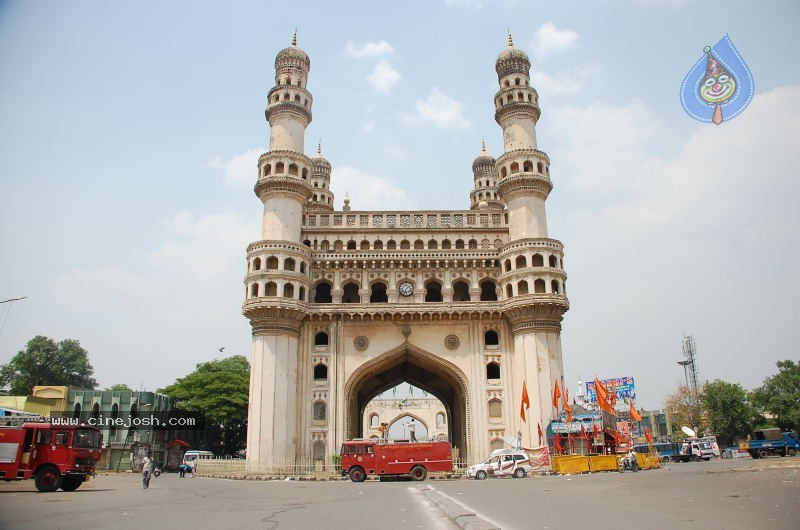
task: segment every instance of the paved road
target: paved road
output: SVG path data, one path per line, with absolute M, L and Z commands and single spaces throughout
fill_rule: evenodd
M 0 483 L 0 529 L 36 529 L 47 527 L 71 529 L 110 528 L 128 529 L 167 528 L 220 529 L 246 528 L 260 530 L 280 529 L 428 529 L 447 530 L 455 527 L 431 501 L 431 489 L 443 495 L 505 530 L 590 528 L 596 530 L 638 527 L 648 530 L 674 529 L 796 529 L 800 520 L 800 457 L 668 465 L 665 469 L 635 473 L 603 473 L 591 475 L 539 477 L 523 479 L 465 480 L 416 482 L 369 482 L 358 484 L 347 482 L 243 481 L 180 477 L 170 473 L 154 479 L 149 490 L 143 490 L 138 476 L 126 474 L 100 476 L 74 493 L 36 494 L 32 481 Z

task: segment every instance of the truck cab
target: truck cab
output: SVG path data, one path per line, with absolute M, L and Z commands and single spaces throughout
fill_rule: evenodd
M 521 478 L 526 476 L 532 469 L 529 456 L 525 451 L 504 449 L 493 451 L 488 459 L 482 462 L 469 467 L 466 473 L 467 477 L 481 480 L 491 476 L 492 477 L 510 476 L 516 478 Z

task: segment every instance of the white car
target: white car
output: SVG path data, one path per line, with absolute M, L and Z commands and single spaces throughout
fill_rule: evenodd
M 488 459 L 481 463 L 468 467 L 466 474 L 467 477 L 482 480 L 490 476 L 498 477 L 503 476 L 511 476 L 515 478 L 521 478 L 526 476 L 532 469 L 529 457 L 525 451 L 513 450 L 495 450 Z

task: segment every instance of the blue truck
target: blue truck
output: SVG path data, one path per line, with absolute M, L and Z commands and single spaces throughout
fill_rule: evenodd
M 764 458 L 771 455 L 782 456 L 795 456 L 800 448 L 797 432 L 793 431 L 783 432 L 777 428 L 755 430 L 753 434 L 748 440 L 740 442 L 739 448 L 748 452 L 752 458 Z

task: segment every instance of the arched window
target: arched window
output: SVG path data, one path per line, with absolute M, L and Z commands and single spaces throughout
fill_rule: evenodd
M 313 420 L 315 421 L 322 422 L 326 420 L 327 411 L 326 410 L 326 403 L 323 401 L 316 401 L 313 405 Z
M 278 162 L 276 165 L 275 170 L 276 174 L 283 174 L 285 170 L 285 166 L 283 162 Z
M 305 301 L 305 287 L 301 286 L 299 289 L 298 295 L 298 299 L 301 301 Z
M 499 338 L 498 333 L 494 330 L 487 330 L 484 334 L 484 346 L 499 346 Z
M 438 248 L 438 244 L 436 240 L 432 239 L 428 241 L 428 249 L 436 249 Z
M 465 302 L 470 301 L 469 285 L 463 281 L 458 281 L 453 284 L 453 302 Z
M 113 403 L 111 411 L 111 416 L 114 420 L 119 417 L 119 403 Z M 114 438 L 117 431 L 116 422 L 112 420 L 111 425 L 109 432 L 109 441 Z
M 458 249 L 464 249 L 465 247 L 464 241 L 462 239 L 458 239 L 455 243 L 455 248 Z
M 323 251 L 329 251 L 330 247 L 330 244 L 328 240 L 323 240 L 320 244 L 320 249 Z
M 301 274 L 305 274 L 305 271 L 306 267 L 305 262 L 301 261 L 300 264 L 299 271 Z
M 523 164 L 523 171 L 526 172 L 532 172 L 533 170 L 533 165 L 531 161 L 526 160 Z
M 379 426 L 380 418 L 379 420 L 379 415 L 374 413 L 370 415 L 370 427 L 372 428 L 376 428 Z
M 342 251 L 343 249 L 343 243 L 341 240 L 337 240 L 334 244 L 334 250 L 337 251 Z
M 519 269 L 527 267 L 527 261 L 525 256 L 518 256 L 515 261 L 515 268 Z
M 261 269 L 261 258 L 257 257 L 253 260 L 252 266 L 252 270 L 257 271 Z
M 315 289 L 314 300 L 315 303 L 332 303 L 331 288 L 331 284 L 326 282 L 322 282 L 317 285 Z
M 359 288 L 355 283 L 349 282 L 343 286 L 343 292 L 342 303 L 360 303 Z
M 491 440 L 490 445 L 490 450 L 493 451 L 499 449 L 503 449 L 505 446 L 505 442 L 501 439 L 499 438 L 495 438 Z
M 506 297 L 508 298 L 512 298 L 513 296 L 513 291 L 511 283 L 506 286 Z
M 259 296 L 259 283 L 255 283 L 251 285 L 251 297 L 255 298 Z
M 502 419 L 502 404 L 501 400 L 497 399 L 491 399 L 488 403 L 488 415 L 490 419 Z
M 446 415 L 442 412 L 438 412 L 436 415 L 436 426 L 439 427 L 446 425 Z
M 556 280 L 552 280 L 551 283 L 551 292 L 554 294 L 559 294 L 560 292 L 559 282 Z
M 549 258 L 549 266 L 552 268 L 558 268 L 558 258 L 554 255 L 550 255 Z
M 513 162 L 510 166 L 510 173 L 513 174 L 518 173 L 519 171 L 519 165 L 517 162 Z
M 277 296 L 277 284 L 273 282 L 268 282 L 265 286 L 265 296 Z
M 442 288 L 441 284 L 437 281 L 429 281 L 425 286 L 426 290 L 424 302 L 442 302 Z
M 319 363 L 314 366 L 313 371 L 313 379 L 316 381 L 327 381 L 328 377 L 328 369 L 326 364 L 322 363 Z
M 414 249 L 416 250 L 420 250 L 424 249 L 424 242 L 421 240 L 419 239 L 414 242 Z
M 400 249 L 402 250 L 406 250 L 410 249 L 410 241 L 403 239 L 400 244 Z
M 347 244 L 347 250 L 355 250 L 357 249 L 357 245 L 355 241 L 354 240 L 350 240 Z
M 327 332 L 321 331 L 315 334 L 314 339 L 314 346 L 329 346 L 329 336 Z
M 363 250 L 369 250 L 370 246 L 369 241 L 367 240 L 362 240 L 362 242 L 360 244 L 360 249 Z
M 383 242 L 380 240 L 376 240 L 373 245 L 373 248 L 376 250 L 382 250 L 383 248 Z
M 518 295 L 527 295 L 528 293 L 528 285 L 527 281 L 523 280 L 519 282 L 518 281 L 517 290 Z
M 538 279 L 534 281 L 534 293 L 545 293 L 545 281 L 542 279 Z
M 92 408 L 92 417 L 96 419 L 98 419 L 100 415 L 100 404 L 95 402 Z
M 283 297 L 288 298 L 294 298 L 294 286 L 290 283 L 286 283 L 284 286 L 283 293 Z
M 477 240 L 473 239 L 472 238 L 469 242 L 469 249 L 476 249 L 478 248 L 478 244 Z
M 537 253 L 533 255 L 532 260 L 532 267 L 543 267 L 544 265 L 544 261 L 543 256 Z
M 511 261 L 510 259 L 506 259 L 504 263 L 504 268 L 505 272 L 509 272 L 511 269 Z
M 372 303 L 388 303 L 387 285 L 381 282 L 376 282 L 371 286 L 370 301 Z
M 445 250 L 447 250 L 451 249 L 452 245 L 450 240 L 448 239 L 444 239 L 441 244 L 441 248 Z
M 269 176 L 271 173 L 271 169 L 272 169 L 270 164 L 267 164 L 264 169 L 264 172 L 265 176 Z
M 73 411 L 73 418 L 80 418 L 80 416 L 82 408 L 80 403 L 75 403 Z
M 390 239 L 387 243 L 386 247 L 388 251 L 389 250 L 396 250 L 396 242 L 392 239 Z
M 490 280 L 485 280 L 480 283 L 481 290 L 480 301 L 497 301 L 497 287 L 494 281 Z
M 272 256 L 267 259 L 266 264 L 266 269 L 269 270 L 277 270 L 278 268 L 278 258 L 274 256 Z
M 492 361 L 486 365 L 486 375 L 487 379 L 500 379 L 500 365 L 496 362 Z
M 297 176 L 298 174 L 298 167 L 297 165 L 292 163 L 288 167 L 288 171 L 289 175 L 292 175 Z M 297 99 L 299 100 L 299 96 Z
M 539 174 L 543 174 L 544 172 L 544 167 L 542 163 L 543 162 L 538 162 L 537 165 L 537 170 Z
M 287 258 L 284 262 L 284 270 L 290 271 L 294 271 L 296 266 L 296 261 L 292 258 Z
M 315 463 L 320 462 L 324 465 L 326 461 L 326 444 L 321 440 L 315 440 L 312 445 L 312 459 Z

